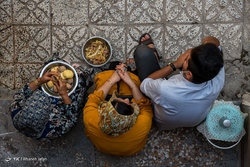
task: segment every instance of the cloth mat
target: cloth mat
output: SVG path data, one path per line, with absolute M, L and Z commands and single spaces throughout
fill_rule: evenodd
M 247 113 L 243 113 L 240 111 L 240 107 L 233 104 L 233 102 L 227 102 L 223 100 L 217 101 L 219 100 L 216 100 L 213 105 L 205 121 L 198 126 L 197 129 L 199 132 L 203 134 L 206 138 L 214 140 L 218 140 L 232 142 L 236 142 L 242 138 L 245 134 L 246 132 L 244 128 L 244 120 L 248 114 Z M 231 123 L 229 127 L 225 127 L 221 126 L 220 121 L 224 118 L 225 118 L 231 122 L 229 123 Z

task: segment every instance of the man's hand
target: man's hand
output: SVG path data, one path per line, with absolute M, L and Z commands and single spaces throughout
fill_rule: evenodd
M 173 63 L 177 69 L 182 68 L 184 61 L 187 60 L 188 56 L 191 54 L 191 50 L 193 49 L 188 49 L 185 53 L 181 54 L 177 60 Z

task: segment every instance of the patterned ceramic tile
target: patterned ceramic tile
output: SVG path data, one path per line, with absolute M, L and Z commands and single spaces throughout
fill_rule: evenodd
M 166 3 L 166 21 L 169 22 L 181 23 L 186 22 L 190 23 L 191 22 L 201 22 L 202 20 L 202 5 L 204 1 L 200 0 L 188 1 L 179 0 L 177 1 L 167 0 Z
M 12 8 L 11 1 L 9 0 L 3 0 L 1 1 L 0 2 L 0 23 L 11 23 L 12 19 L 11 6 Z
M 109 1 L 111 0 L 93 0 L 89 1 L 89 18 L 92 23 L 120 23 L 124 22 L 125 18 L 125 1 L 123 0 L 115 0 Z
M 199 45 L 203 36 L 212 35 L 220 39 L 225 55 L 227 71 L 226 84 L 222 93 L 224 97 L 231 99 L 236 98 L 249 89 L 249 56 L 247 51 L 242 52 L 242 47 L 250 52 L 250 0 L 174 0 L 147 0 L 69 0 L 60 0 L 56 1 L 50 0 L 0 0 L 0 78 L 0 87 L 18 89 L 28 82 L 36 78 L 46 60 L 55 52 L 59 52 L 59 56 L 73 62 L 83 62 L 81 50 L 84 42 L 90 37 L 98 35 L 103 37 L 110 41 L 114 52 L 112 60 L 125 61 L 126 57 L 131 57 L 141 35 L 146 32 L 150 33 L 152 37 L 159 54 L 164 57 L 163 63 L 176 58 L 187 49 Z M 145 147 L 136 155 L 128 157 L 120 157 L 107 155 L 96 150 L 89 140 L 85 140 L 81 124 L 80 129 L 75 130 L 75 136 L 70 133 L 70 140 L 64 137 L 49 144 L 34 140 L 28 139 L 18 133 L 11 137 L 4 137 L 4 144 L 1 148 L 0 155 L 4 152 L 8 155 L 15 156 L 32 156 L 33 150 L 22 148 L 31 148 L 18 141 L 28 140 L 28 144 L 35 143 L 35 147 L 42 148 L 35 156 L 42 155 L 49 160 L 42 163 L 32 162 L 25 162 L 26 166 L 36 165 L 47 166 L 53 164 L 64 166 L 111 166 L 208 166 L 237 166 L 236 163 L 240 160 L 238 148 L 227 150 L 219 150 L 210 145 L 202 135 L 194 128 L 179 129 L 171 131 L 160 131 L 153 127 L 149 134 Z M 70 150 L 73 150 L 72 156 L 65 158 Z M 20 162 L 11 161 L 16 166 Z M 8 147 L 14 147 L 12 153 Z M 0 161 L 5 167 L 6 162 Z M 89 142 L 83 144 L 84 140 Z
M 16 23 L 29 24 L 27 23 L 34 24 L 38 24 L 49 23 L 50 19 L 49 18 L 49 0 L 16 0 L 14 1 L 13 2 L 13 14 L 14 22 Z
M 243 49 L 248 50 L 246 51 L 250 51 L 250 1 L 248 0 L 245 1 L 245 6 L 244 21 L 245 22 L 244 27 L 243 33 L 244 33 L 243 45 Z
M 13 34 L 12 36 L 13 30 L 11 25 L 0 25 L 0 62 L 13 62 L 14 58 L 13 41 Z
M 245 1 L 245 5 L 244 8 L 245 6 L 244 17 L 244 22 L 246 23 L 250 23 L 250 1 L 248 0 Z
M 248 50 L 246 51 L 250 51 L 250 23 L 246 24 L 244 26 L 244 38 L 243 49 Z
M 22 87 L 27 83 L 31 81 L 36 79 L 38 77 L 41 70 L 43 66 L 43 64 L 34 64 L 28 63 L 30 64 L 16 64 L 15 78 L 16 82 L 15 87 L 16 88 L 18 89 Z
M 86 0 L 74 0 L 69 2 L 69 1 L 62 0 L 58 0 L 56 1 L 52 1 L 51 3 L 53 16 L 52 14 L 52 20 L 53 24 L 60 25 L 81 25 L 85 24 L 88 20 L 88 1 Z
M 151 0 L 150 1 L 140 0 L 128 0 L 127 3 L 127 11 L 126 13 L 129 18 L 129 21 L 132 23 L 155 23 L 160 22 L 162 21 L 163 11 L 163 0 L 159 0 L 155 1 Z
M 100 36 L 105 38 L 109 41 L 112 46 L 113 52 L 113 56 L 111 60 L 110 61 L 120 60 L 121 61 L 125 61 L 126 57 L 126 54 L 125 50 L 126 46 L 125 31 L 124 27 L 120 26 L 95 26 L 90 28 L 90 36 Z
M 16 26 L 15 28 L 14 26 L 15 44 L 15 54 L 17 55 L 16 60 L 19 62 L 27 62 L 31 63 L 38 62 L 44 62 L 50 55 L 50 36 L 49 27 L 47 26 Z
M 168 25 L 166 26 L 165 39 L 165 53 L 166 59 L 176 59 L 180 56 L 179 55 L 183 53 L 188 49 L 192 48 L 201 44 L 201 41 L 202 29 L 201 25 L 196 25 L 186 24 L 184 25 L 171 25 L 173 26 Z
M 243 27 L 241 23 L 236 23 L 238 24 L 211 24 L 205 25 L 205 33 L 204 31 L 205 36 L 208 35 L 212 35 L 218 38 L 220 41 L 223 49 L 224 57 L 225 60 L 233 60 L 231 59 L 239 58 L 241 54 L 242 44 L 242 31 Z
M 54 28 L 53 26 L 52 41 L 52 49 L 53 53 L 55 52 L 59 52 L 59 57 L 66 59 L 72 62 L 79 62 L 83 61 L 82 54 L 82 47 L 87 38 L 87 31 L 85 26 L 64 26 L 60 27 L 56 26 Z
M 3 87 L 14 89 L 15 76 L 14 74 L 15 72 L 13 64 L 1 63 L 0 64 L 0 78 L 1 78 L 0 82 L 0 86 L 5 86 Z
M 229 22 L 233 21 L 238 22 L 242 20 L 243 18 L 242 11 L 243 13 L 243 0 L 211 0 L 209 1 L 204 1 L 205 11 L 204 10 L 205 15 L 205 19 L 204 21 L 212 22 L 217 21 Z
M 164 33 L 162 25 L 157 24 L 155 25 L 145 26 L 141 26 L 129 27 L 129 32 L 127 38 L 127 46 L 128 48 L 127 57 L 133 57 L 133 54 L 135 49 L 138 44 L 139 39 L 141 35 L 145 33 L 149 33 L 150 34 L 157 49 L 159 55 L 162 56 L 163 50 L 163 37 Z

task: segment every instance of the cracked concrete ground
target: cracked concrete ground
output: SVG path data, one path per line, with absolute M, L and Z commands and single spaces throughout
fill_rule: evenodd
M 249 137 L 232 149 L 222 150 L 216 148 L 209 144 L 204 136 L 194 128 L 182 128 L 171 131 L 160 131 L 153 126 L 150 132 L 146 146 L 136 155 L 129 157 L 117 157 L 104 154 L 98 151 L 84 134 L 84 128 L 81 114 L 78 124 L 68 134 L 48 143 L 34 140 L 26 137 L 15 130 L 12 124 L 10 116 L 7 111 L 13 94 L 26 83 L 36 78 L 44 62 L 49 59 L 54 52 L 59 52 L 60 57 L 86 66 L 81 54 L 81 48 L 85 40 L 96 35 L 104 37 L 110 41 L 114 51 L 112 60 L 124 61 L 132 55 L 141 34 L 147 31 L 151 34 L 159 53 L 163 58 L 161 65 L 163 66 L 174 60 L 187 49 L 199 45 L 203 37 L 211 35 L 220 39 L 224 54 L 226 74 L 226 83 L 218 99 L 241 102 L 244 94 L 249 91 L 250 63 L 249 57 L 250 45 L 250 0 L 212 0 L 208 1 L 196 0 L 192 1 L 184 0 L 159 0 L 155 1 L 125 0 L 110 1 L 106 0 L 73 0 L 69 1 L 61 0 L 56 1 L 40 0 L 2 0 L 0 4 L 0 128 L 0 166 L 91 166 L 198 166 L 223 166 L 232 167 L 245 165 L 242 159 L 245 155 L 244 148 Z

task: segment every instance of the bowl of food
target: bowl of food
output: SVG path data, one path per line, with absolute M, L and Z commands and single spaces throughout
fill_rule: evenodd
M 89 38 L 84 44 L 82 48 L 82 55 L 85 62 L 91 66 L 96 67 L 100 67 L 108 63 L 111 58 L 112 54 L 112 47 L 110 43 L 106 39 L 99 36 L 96 36 Z
M 53 76 L 53 80 L 59 80 L 59 79 L 65 82 L 66 83 L 68 95 L 70 95 L 73 93 L 77 86 L 78 82 L 78 76 L 76 71 L 73 66 L 63 61 L 54 61 L 49 63 L 41 70 L 39 78 L 40 77 L 42 77 L 46 72 L 55 71 L 53 72 L 58 72 L 59 76 Z M 57 91 L 56 87 L 53 83 L 52 81 L 48 81 L 48 82 L 41 85 L 42 90 L 48 95 L 57 98 L 61 98 L 61 97 Z

